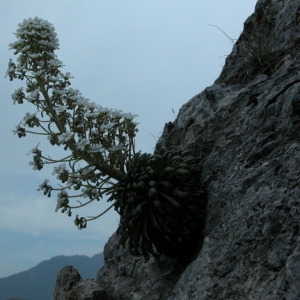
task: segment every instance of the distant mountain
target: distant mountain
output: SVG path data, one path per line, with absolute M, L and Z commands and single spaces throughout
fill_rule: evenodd
M 91 257 L 77 255 L 75 256 L 57 256 L 39 263 L 38 265 L 28 270 L 0 279 L 0 300 L 51 300 L 53 291 L 54 291 L 57 273 L 66 265 L 71 265 L 78 269 L 80 274 L 83 279 L 91 278 L 95 278 L 98 271 L 104 264 L 103 254 L 101 253 Z

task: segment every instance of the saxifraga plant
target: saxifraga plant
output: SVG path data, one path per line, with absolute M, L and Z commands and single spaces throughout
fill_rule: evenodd
M 198 160 L 193 157 L 188 151 L 180 152 L 173 149 L 164 149 L 158 154 L 145 154 L 137 153 L 133 158 L 126 177 L 118 183 L 118 188 L 113 196 L 116 201 L 115 206 L 121 217 L 118 231 L 122 245 L 128 240 L 129 250 L 134 254 L 142 254 L 146 259 L 151 255 L 155 256 L 163 254 L 169 257 L 176 257 L 183 256 L 195 250 L 195 246 L 201 238 L 205 215 L 206 197 L 201 180 L 201 171 Z
M 23 104 L 26 100 L 36 108 L 35 113 L 26 113 L 24 119 L 16 128 L 15 132 L 20 138 L 30 134 L 45 136 L 51 145 L 61 147 L 70 153 L 61 159 L 44 155 L 38 146 L 32 150 L 33 160 L 31 164 L 35 170 L 41 170 L 47 164 L 55 165 L 53 172 L 61 183 L 55 187 L 46 180 L 41 184 L 39 189 L 50 198 L 54 191 L 57 195 L 56 211 L 60 210 L 72 217 L 72 210 L 100 200 L 105 196 L 112 202 L 108 209 L 92 217 L 75 217 L 75 224 L 79 229 L 86 228 L 88 222 L 101 216 L 113 206 L 121 216 L 118 231 L 124 246 L 128 240 L 129 250 L 134 254 L 141 254 L 146 258 L 163 254 L 170 257 L 180 256 L 190 250 L 200 238 L 204 220 L 205 198 L 201 182 L 201 174 L 198 161 L 189 154 L 171 149 L 165 150 L 158 154 L 146 154 L 136 153 L 134 140 L 137 130 L 137 125 L 133 120 L 135 115 L 101 107 L 83 97 L 79 91 L 70 88 L 71 74 L 61 72 L 63 65 L 54 52 L 60 47 L 52 24 L 37 17 L 25 20 L 20 24 L 16 33 L 17 41 L 9 45 L 17 57 L 16 63 L 10 59 L 7 74 L 10 80 L 18 79 L 26 81 L 26 88 L 18 88 L 12 96 L 14 103 Z M 78 203 L 72 204 L 76 198 Z

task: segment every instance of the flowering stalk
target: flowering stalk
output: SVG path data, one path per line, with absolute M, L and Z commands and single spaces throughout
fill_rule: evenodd
M 37 170 L 41 170 L 45 164 L 56 164 L 53 174 L 62 182 L 62 186 L 54 188 L 45 181 L 40 187 L 44 194 L 50 197 L 52 191 L 57 191 L 57 210 L 61 210 L 71 216 L 73 208 L 81 207 L 95 200 L 99 200 L 105 195 L 113 194 L 115 183 L 123 179 L 126 174 L 132 158 L 135 154 L 134 140 L 137 130 L 137 125 L 133 120 L 135 116 L 121 111 L 104 108 L 84 98 L 78 90 L 70 88 L 71 73 L 62 73 L 63 63 L 56 58 L 55 50 L 59 49 L 59 43 L 53 26 L 48 22 L 37 17 L 24 20 L 19 26 L 16 33 L 17 41 L 9 45 L 17 56 L 16 62 L 10 60 L 7 72 L 7 76 L 12 80 L 16 79 L 25 80 L 26 88 L 20 88 L 15 91 L 12 96 L 14 103 L 22 104 L 27 101 L 36 107 L 36 113 L 26 113 L 23 120 L 16 128 L 15 132 L 20 138 L 30 134 L 46 135 L 51 145 L 61 146 L 65 150 L 71 153 L 65 157 L 58 159 L 43 155 L 41 150 L 37 147 L 32 150 L 33 160 L 30 164 Z M 87 221 L 97 217 L 81 218 L 77 216 L 74 223 L 80 228 L 84 228 Z M 88 198 L 87 202 L 74 206 L 70 206 L 70 198 Z M 71 189 L 73 194 L 68 194 Z

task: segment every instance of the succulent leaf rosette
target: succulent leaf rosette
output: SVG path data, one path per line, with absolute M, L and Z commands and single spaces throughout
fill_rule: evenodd
M 79 91 L 70 87 L 71 74 L 62 72 L 63 65 L 54 52 L 60 47 L 53 25 L 47 21 L 36 17 L 23 20 L 15 34 L 17 41 L 9 45 L 17 57 L 16 61 L 10 60 L 6 76 L 11 80 L 24 80 L 26 87 L 19 88 L 12 95 L 14 104 L 30 103 L 35 108 L 35 112 L 28 112 L 17 126 L 14 133 L 21 138 L 31 134 L 47 137 L 49 144 L 61 148 L 67 153 L 64 157 L 52 157 L 44 154 L 38 145 L 30 151 L 33 159 L 30 163 L 34 170 L 41 170 L 46 165 L 54 165 L 53 174 L 60 183 L 54 186 L 47 179 L 38 187 L 46 196 L 51 197 L 53 193 L 57 195 L 57 205 L 55 211 L 61 211 L 71 217 L 74 209 L 80 208 L 96 201 L 100 201 L 105 195 L 112 203 L 107 209 L 92 217 L 75 217 L 75 224 L 79 229 L 86 228 L 88 222 L 101 216 L 113 207 L 120 213 L 119 235 L 123 244 L 128 243 L 132 253 L 141 254 L 146 258 L 162 254 L 174 257 L 187 250 L 200 234 L 204 219 L 205 197 L 201 182 L 201 172 L 197 161 L 189 154 L 171 149 L 165 150 L 158 154 L 144 154 L 135 152 L 135 139 L 138 124 L 134 121 L 135 115 L 118 110 L 105 108 L 83 97 Z
M 124 245 L 127 241 L 130 251 L 134 254 L 141 254 L 147 259 L 151 255 L 155 256 L 163 254 L 169 257 L 176 257 L 183 256 L 192 251 L 194 247 L 201 238 L 204 224 L 206 203 L 206 196 L 201 179 L 201 170 L 198 161 L 188 152 L 181 152 L 174 149 L 164 149 L 158 154 L 145 154 L 137 153 L 133 158 L 126 177 L 118 183 L 118 188 L 113 196 L 116 202 L 115 206 L 121 217 L 118 232 Z

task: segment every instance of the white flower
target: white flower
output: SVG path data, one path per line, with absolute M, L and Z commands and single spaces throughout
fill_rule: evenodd
M 88 102 L 88 107 L 89 109 L 93 109 L 97 107 L 96 103 L 94 102 Z
M 78 90 L 74 91 L 79 94 L 77 95 L 80 96 L 76 98 L 76 103 L 77 105 L 81 105 L 85 107 L 89 106 L 88 105 L 89 99 L 85 98 L 81 96 Z
M 59 194 L 58 192 L 57 199 L 57 205 L 55 211 L 56 212 L 61 208 L 63 207 L 63 203 L 64 205 L 67 199 L 68 201 L 68 193 L 64 190 L 62 190 Z
M 49 64 L 52 66 L 57 68 L 62 67 L 62 62 L 60 60 L 56 59 L 51 59 L 50 61 L 49 59 Z
M 73 137 L 73 133 L 69 131 L 68 131 L 64 133 L 59 136 L 58 139 L 59 143 L 65 143 L 72 139 Z
M 15 91 L 12 95 L 13 96 L 11 96 L 14 101 L 13 100 L 13 104 L 16 104 L 17 101 L 17 103 L 21 103 L 21 101 L 22 101 L 24 97 L 23 88 L 20 88 L 16 90 Z
M 21 125 L 21 122 L 15 127 L 15 131 L 14 129 L 13 132 L 14 134 L 18 134 L 19 130 L 23 128 Z
M 61 199 L 57 199 L 57 204 L 55 210 L 56 213 L 61 207 L 62 209 L 62 205 L 64 201 Z
M 98 190 L 96 188 L 92 187 L 86 187 L 88 188 L 83 188 L 81 189 L 82 195 L 84 198 L 89 197 L 90 194 L 94 193 L 94 194 L 98 192 Z
M 23 124 L 24 126 L 27 125 L 27 121 L 31 119 L 36 117 L 36 113 L 32 114 L 31 115 L 28 111 L 23 118 Z
M 62 173 L 67 170 L 66 164 L 64 163 L 63 163 L 59 165 L 54 167 L 52 174 L 53 175 Z
M 124 119 L 131 119 L 131 120 L 139 115 L 128 113 L 123 113 L 122 116 Z
M 93 172 L 93 168 L 91 167 L 85 167 L 83 168 L 82 168 L 78 171 L 83 175 L 87 175 L 91 172 Z
M 67 106 L 61 105 L 63 106 L 56 107 L 54 108 L 56 112 L 57 113 L 61 113 L 67 110 Z
M 88 145 L 89 141 L 86 139 L 81 139 L 76 145 L 77 148 L 82 151 L 85 150 L 85 146 Z
M 73 173 L 71 176 L 70 175 L 67 181 L 67 184 L 69 185 L 73 184 L 72 185 L 77 183 L 78 182 L 78 178 L 81 176 L 78 175 Z
M 56 94 L 64 96 L 63 95 L 65 94 L 65 90 L 61 90 L 54 88 L 52 90 L 52 94 Z
M 31 151 L 26 154 L 29 155 L 37 153 L 37 152 L 39 149 L 38 148 L 40 144 L 39 142 L 35 147 L 30 150 Z
M 87 118 L 94 118 L 98 116 L 98 113 L 96 112 L 88 111 L 84 113 L 84 116 Z
M 37 191 L 41 191 L 44 190 L 45 186 L 49 186 L 48 185 L 49 180 L 47 179 L 45 179 L 43 183 L 39 185 L 39 189 L 38 187 Z
M 30 161 L 29 163 L 30 167 L 31 165 L 33 170 L 37 170 L 37 167 L 35 162 L 34 161 Z
M 107 130 L 108 130 L 115 126 L 116 125 L 118 124 L 116 123 L 110 122 L 112 123 L 103 124 L 100 126 L 100 130 L 104 130 L 102 131 Z
M 101 146 L 103 145 L 98 144 L 100 145 L 97 145 L 91 146 L 89 150 L 88 149 L 88 153 L 100 152 L 104 152 L 105 150 L 106 149 Z
M 29 100 L 30 102 L 37 99 L 37 97 L 39 94 L 39 89 L 37 89 L 32 92 L 31 93 L 29 96 L 28 102 Z
M 110 116 L 117 117 L 122 117 L 123 111 L 121 110 L 113 109 L 115 110 L 111 109 L 110 108 L 109 113 L 112 115 Z
M 113 146 L 108 149 L 107 150 L 111 152 L 121 150 L 125 148 L 125 145 L 121 143 L 118 145 Z

